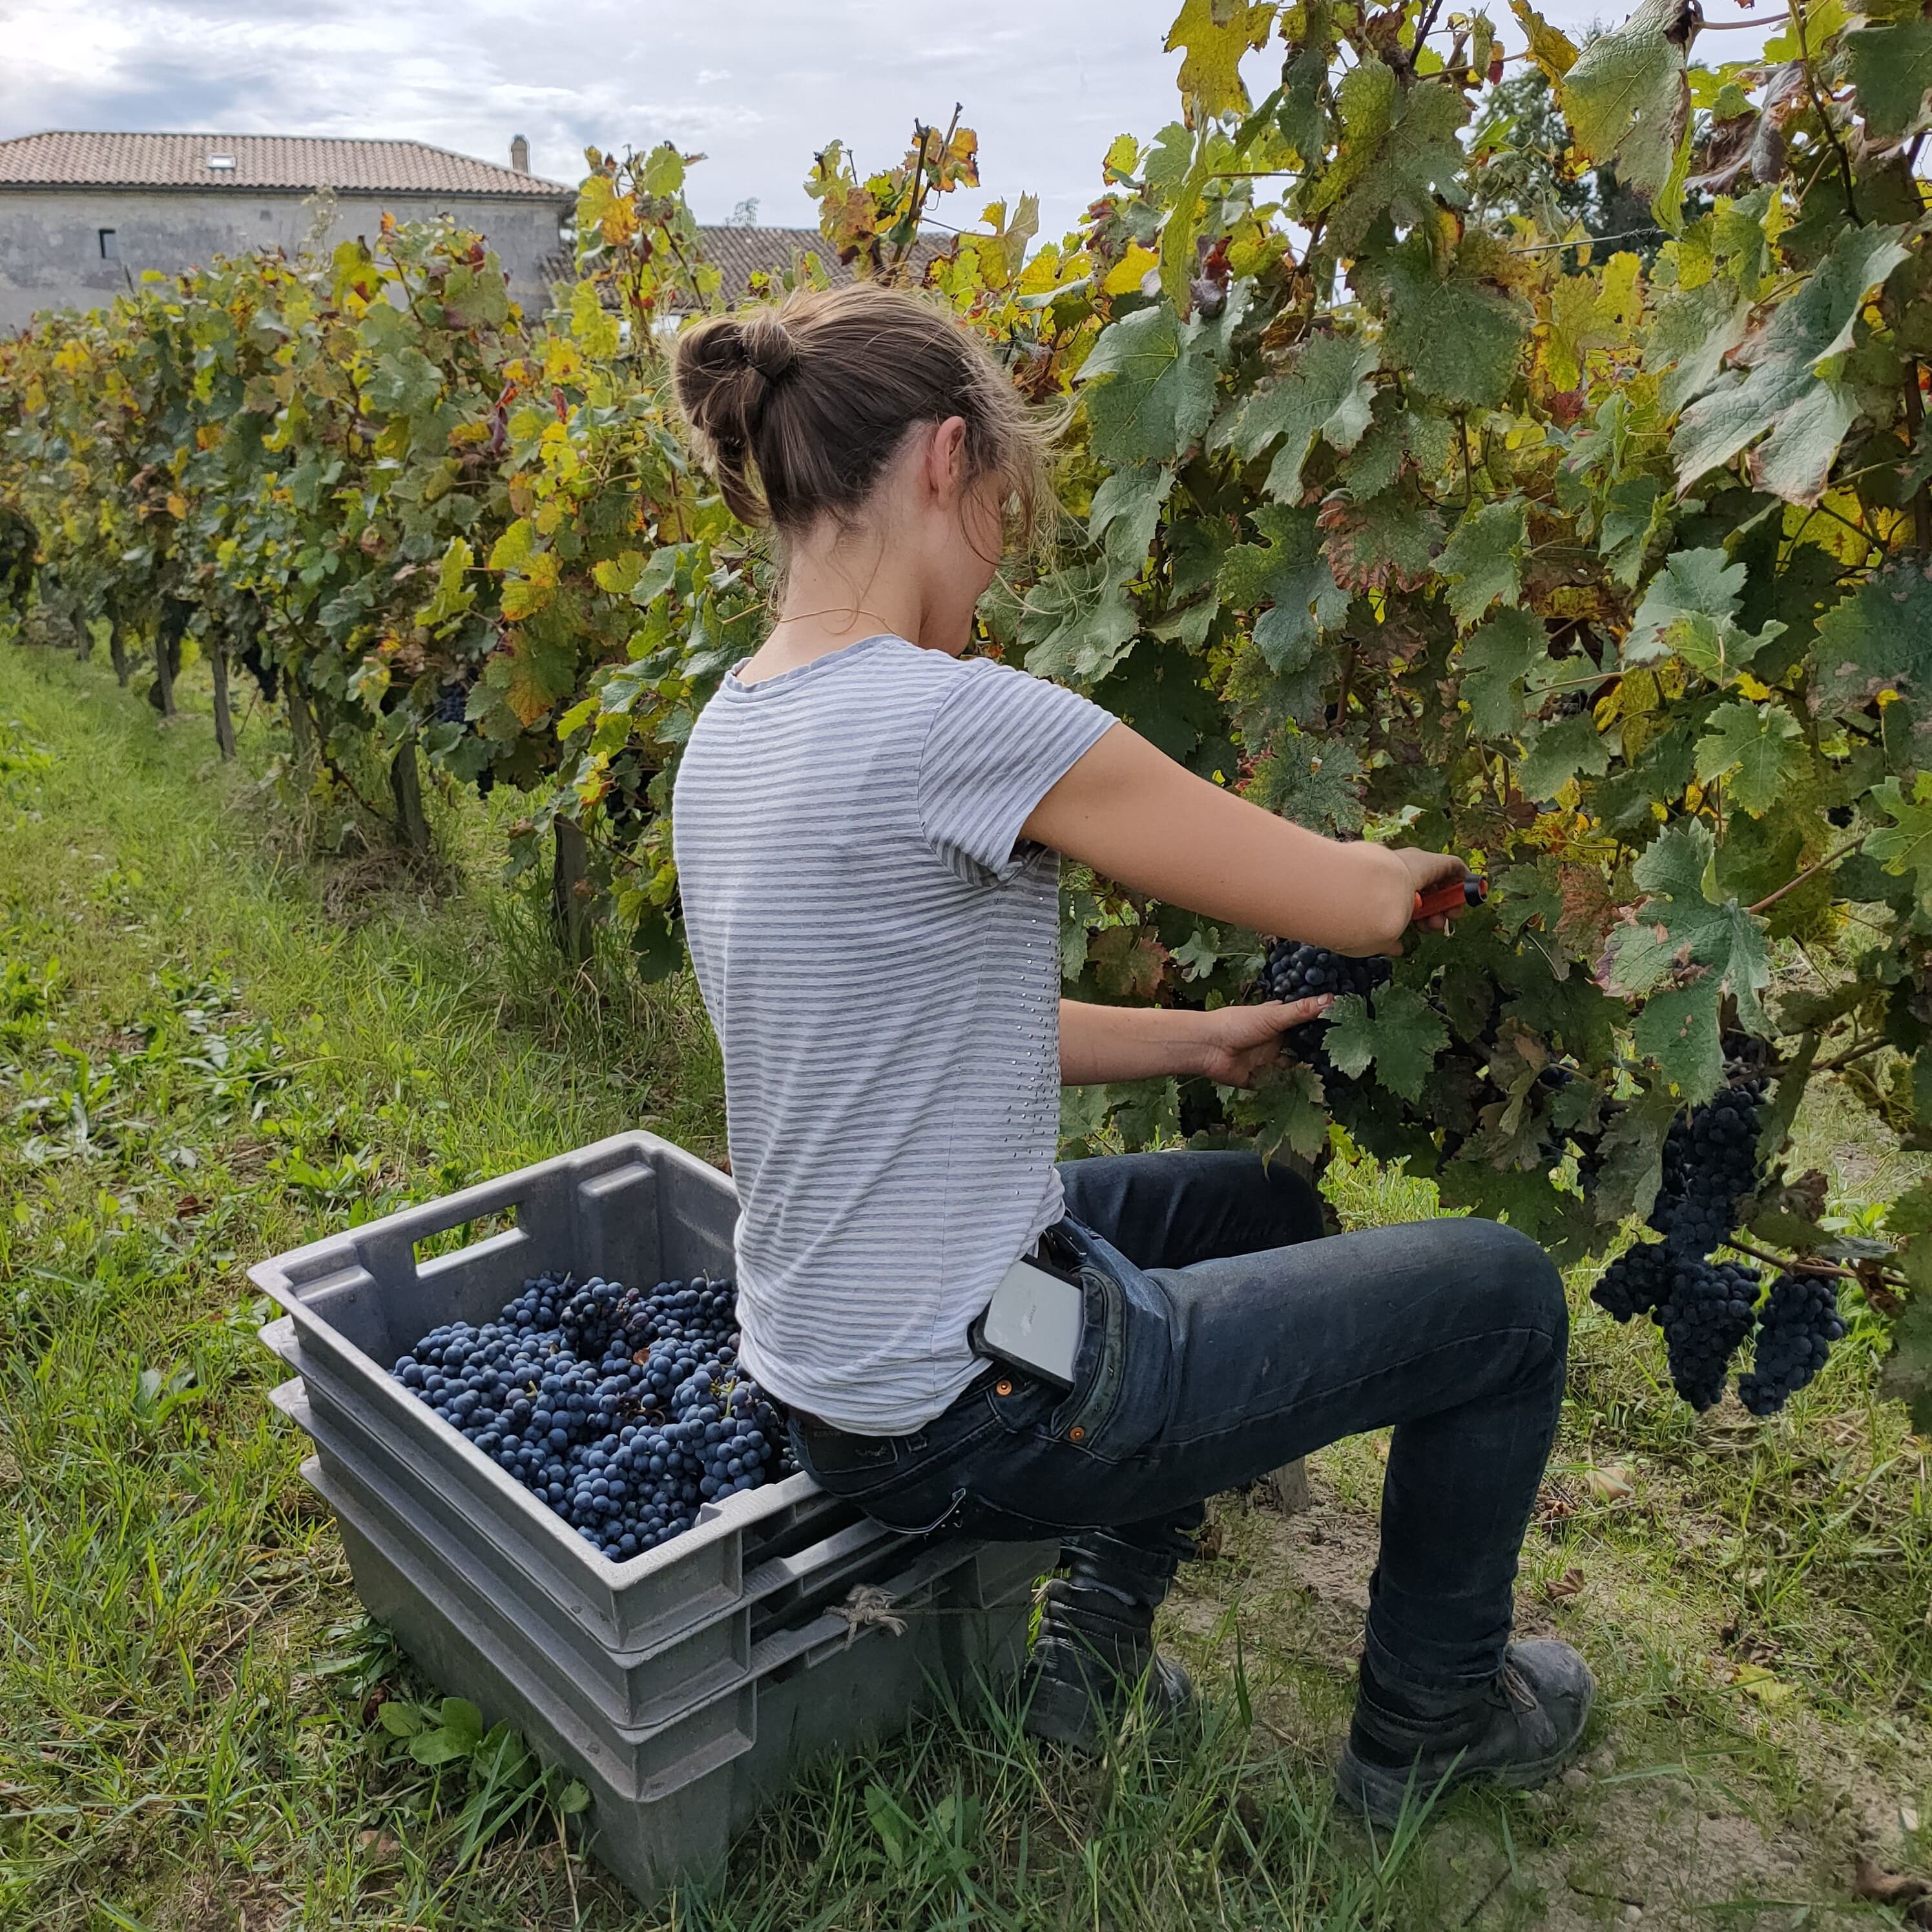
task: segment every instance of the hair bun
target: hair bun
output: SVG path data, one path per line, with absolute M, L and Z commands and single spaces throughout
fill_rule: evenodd
M 766 310 L 746 317 L 737 326 L 738 340 L 746 364 L 769 384 L 776 385 L 791 373 L 798 360 L 796 345 L 783 321 L 776 314 Z

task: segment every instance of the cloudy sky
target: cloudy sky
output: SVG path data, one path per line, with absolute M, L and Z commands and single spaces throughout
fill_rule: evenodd
M 422 139 L 488 158 L 506 158 L 512 134 L 528 136 L 535 171 L 574 182 L 585 144 L 646 146 L 667 136 L 709 156 L 690 184 L 700 219 L 722 220 L 742 199 L 756 197 L 761 222 L 808 223 L 813 212 L 800 186 L 814 148 L 842 137 L 868 167 L 890 164 L 904 150 L 913 117 L 944 118 L 957 100 L 981 137 L 985 194 L 1040 192 L 1046 234 L 1062 232 L 1099 189 L 1099 155 L 1116 133 L 1151 134 L 1175 116 L 1174 57 L 1161 48 L 1179 0 L 0 0 L 0 137 L 52 128 L 383 136 Z M 1622 17 L 1627 0 L 1545 0 L 1549 16 L 1571 28 Z M 1706 57 L 1738 58 L 1756 34 L 1725 34 Z M 1737 16 L 1736 0 L 1708 0 L 1711 16 Z M 1254 61 L 1264 88 L 1278 53 Z M 976 205 L 952 214 L 963 226 L 978 216 Z

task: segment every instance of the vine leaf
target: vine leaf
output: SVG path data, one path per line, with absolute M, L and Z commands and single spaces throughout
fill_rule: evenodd
M 1264 1160 L 1273 1158 L 1285 1146 L 1302 1160 L 1314 1160 L 1328 1144 L 1329 1108 L 1322 1079 L 1312 1068 L 1298 1064 L 1276 1069 L 1255 1088 L 1235 1093 L 1232 1111 L 1238 1121 L 1258 1129 L 1258 1149 Z
M 1694 0 L 1645 0 L 1622 27 L 1588 41 L 1559 82 L 1559 100 L 1579 152 L 1600 166 L 1615 161 L 1622 178 L 1648 198 L 1659 224 L 1674 234 L 1681 228 L 1681 200 L 1689 167 L 1691 98 L 1686 76 L 1686 52 L 1698 18 Z
M 1196 328 L 1184 323 L 1172 307 L 1162 302 L 1139 310 L 1109 325 L 1097 338 L 1080 372 L 1087 387 L 1086 407 L 1095 453 L 1108 464 L 1166 463 L 1181 454 L 1205 427 L 1212 410 L 1216 374 L 1212 358 L 1196 345 Z
M 1425 237 L 1408 242 L 1390 257 L 1386 288 L 1389 310 L 1384 336 L 1384 354 L 1407 371 L 1412 386 L 1454 410 L 1484 410 L 1502 405 L 1518 374 L 1520 350 L 1533 320 L 1527 307 L 1472 271 L 1472 263 L 1460 258 L 1450 274 L 1439 274 L 1430 258 Z
M 1897 692 L 1920 712 L 1932 697 L 1932 584 L 1922 570 L 1906 563 L 1872 578 L 1826 613 L 1818 621 L 1815 699 L 1821 710 L 1836 715 L 1859 709 L 1887 690 Z
M 1852 346 L 1854 326 L 1869 296 L 1908 257 L 1906 227 L 1846 226 L 1840 230 L 1830 254 L 1798 291 L 1780 304 L 1734 352 L 1748 372 L 1708 392 L 1685 410 L 1672 438 L 1672 455 L 1682 493 L 1770 430 L 1749 458 L 1751 479 L 1756 487 L 1795 503 L 1814 506 L 1822 498 L 1839 445 L 1859 410 L 1857 391 L 1841 376 L 1842 357 Z
M 1696 752 L 1697 776 L 1705 784 L 1725 778 L 1726 800 L 1755 818 L 1762 817 L 1808 766 L 1798 722 L 1782 704 L 1733 702 L 1719 707 L 1706 720 L 1706 735 L 1700 740 Z
M 1504 610 L 1470 634 L 1462 646 L 1462 697 L 1470 705 L 1472 726 L 1485 739 L 1519 734 L 1525 722 L 1526 692 L 1557 676 L 1561 668 L 1548 655 L 1543 622 L 1526 610 Z
M 1251 460 L 1277 437 L 1284 439 L 1265 482 L 1266 494 L 1284 502 L 1299 501 L 1302 467 L 1318 435 L 1341 453 L 1354 449 L 1370 423 L 1379 353 L 1376 346 L 1345 336 L 1316 336 L 1302 350 L 1292 370 L 1271 388 L 1252 396 L 1217 427 L 1212 440 L 1216 446 L 1232 446 L 1244 463 Z
M 1480 620 L 1497 601 L 1514 607 L 1520 595 L 1521 566 L 1528 547 L 1527 506 L 1520 497 L 1474 506 L 1466 511 L 1437 562 L 1439 571 L 1450 583 L 1446 601 L 1460 627 L 1466 628 Z
M 1441 532 L 1432 511 L 1426 504 L 1412 502 L 1400 491 L 1388 491 L 1364 503 L 1352 502 L 1344 494 L 1329 499 L 1318 513 L 1317 522 L 1328 534 L 1324 549 L 1336 583 L 1352 590 L 1414 589 L 1426 581 L 1430 572 L 1432 553 Z
M 1186 101 L 1187 126 L 1246 111 L 1251 104 L 1239 70 L 1243 56 L 1266 44 L 1277 9 L 1267 0 L 1186 0 L 1165 42 L 1166 52 L 1184 52 L 1178 82 Z
M 1632 667 L 1676 654 L 1714 683 L 1728 684 L 1786 626 L 1772 620 L 1754 637 L 1733 622 L 1741 604 L 1747 572 L 1744 563 L 1730 562 L 1721 549 L 1712 548 L 1677 553 L 1669 558 L 1648 585 L 1622 644 L 1622 662 Z
M 1889 874 L 1901 877 L 1915 874 L 1921 906 L 1932 911 L 1932 772 L 1921 771 L 1916 777 L 1911 797 L 1905 797 L 1899 779 L 1892 776 L 1872 788 L 1869 796 L 1894 822 L 1874 830 L 1865 840 L 1864 851 Z
M 1264 538 L 1262 544 L 1239 545 L 1228 550 L 1221 565 L 1216 584 L 1224 601 L 1241 609 L 1270 606 L 1254 626 L 1253 641 L 1276 674 L 1289 676 L 1306 668 L 1324 628 L 1339 625 L 1347 615 L 1350 594 L 1339 586 L 1320 546 L 1314 512 L 1264 503 L 1253 510 L 1252 520 Z
M 1932 87 L 1932 22 L 1909 18 L 1849 32 L 1844 40 L 1846 70 L 1857 92 L 1858 107 L 1868 134 L 1878 141 L 1900 140 L 1928 125 L 1926 94 Z
M 1028 647 L 1024 667 L 1034 675 L 1090 683 L 1106 676 L 1125 656 L 1138 628 L 1136 608 L 1104 560 L 1094 566 L 1054 572 L 1029 589 L 1021 606 L 1018 627 L 1020 641 Z
M 1516 786 L 1526 798 L 1540 801 L 1552 800 L 1568 782 L 1580 776 L 1601 777 L 1607 772 L 1612 745 L 1599 733 L 1591 713 L 1586 710 L 1541 726 L 1526 739 L 1524 753 L 1515 773 Z
M 1376 995 L 1373 1012 L 1360 994 L 1344 995 L 1332 1007 L 1324 1045 L 1336 1067 L 1352 1078 L 1358 1077 L 1373 1064 L 1381 1084 L 1413 1103 L 1420 1100 L 1425 1081 L 1438 1053 L 1448 1044 L 1448 1028 L 1420 992 L 1399 986 L 1384 988 Z
M 1403 92 L 1391 68 L 1370 56 L 1345 75 L 1336 93 L 1344 131 L 1339 154 L 1310 197 L 1310 213 L 1328 212 L 1330 236 L 1345 252 L 1353 252 L 1378 220 L 1387 215 L 1402 228 L 1435 222 L 1438 199 L 1457 208 L 1467 206 L 1466 161 L 1458 138 L 1469 110 L 1460 92 L 1440 80 L 1426 80 Z
M 1172 466 L 1129 466 L 1114 471 L 1094 492 L 1088 518 L 1088 532 L 1119 568 L 1136 572 L 1145 558 L 1174 479 Z
M 1748 1031 L 1762 1032 L 1766 1024 L 1760 996 L 1771 977 L 1762 924 L 1731 898 L 1717 902 L 1708 893 L 1716 842 L 1709 825 L 1700 819 L 1670 825 L 1660 832 L 1633 868 L 1634 881 L 1647 897 L 1634 916 L 1611 934 L 1601 974 L 1606 990 L 1648 1000 L 1633 1030 L 1636 1042 L 1688 1098 L 1707 1098 L 1722 1076 L 1718 1015 L 1725 994 L 1734 999 L 1738 1021 Z
M 1524 0 L 1510 0 L 1510 10 L 1525 32 L 1529 55 L 1552 81 L 1560 82 L 1576 64 L 1580 50 L 1561 30 L 1552 26 Z

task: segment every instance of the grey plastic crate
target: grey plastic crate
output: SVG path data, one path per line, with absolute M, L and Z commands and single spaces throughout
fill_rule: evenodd
M 490 1320 L 532 1275 L 559 1270 L 638 1283 L 730 1271 L 736 1201 L 729 1178 L 658 1136 L 632 1132 L 295 1250 L 250 1268 L 250 1279 L 288 1312 L 300 1364 L 318 1405 L 356 1416 L 412 1471 L 412 1497 L 426 1505 L 432 1490 L 454 1499 L 488 1538 L 536 1573 L 612 1649 L 640 1649 L 741 1602 L 747 1564 L 823 1540 L 829 1522 L 858 1517 L 802 1475 L 724 1498 L 682 1536 L 627 1562 L 608 1560 L 387 1371 L 422 1334 L 447 1322 Z M 455 1252 L 418 1262 L 417 1245 L 472 1224 L 513 1213 L 516 1224 Z
M 325 1477 L 342 1477 L 352 1492 L 373 1492 L 415 1524 L 417 1538 L 434 1562 L 485 1592 L 532 1640 L 547 1649 L 615 1727 L 659 1727 L 751 1681 L 764 1639 L 840 1601 L 855 1587 L 882 1583 L 920 1553 L 920 1544 L 865 1522 L 843 1528 L 803 1550 L 769 1558 L 746 1569 L 743 1602 L 641 1650 L 611 1651 L 544 1592 L 543 1583 L 478 1540 L 458 1512 L 418 1510 L 393 1479 L 397 1466 L 368 1435 L 344 1436 L 317 1417 L 299 1380 L 273 1390 L 271 1400 L 312 1437 Z M 978 1596 L 990 1588 L 1003 1595 L 1052 1568 L 1058 1552 L 1050 1544 L 975 1546 Z
M 1018 1667 L 1030 1612 L 1030 1591 L 1022 1583 L 992 1605 L 976 1604 L 976 1552 L 970 1545 L 928 1550 L 881 1588 L 874 1602 L 899 1622 L 853 1622 L 829 1612 L 764 1640 L 754 1682 L 648 1737 L 611 1728 L 590 1712 L 541 1654 L 521 1642 L 488 1600 L 427 1563 L 406 1527 L 352 1481 L 331 1477 L 312 1459 L 302 1473 L 334 1514 L 361 1598 L 444 1692 L 470 1696 L 490 1720 L 507 1719 L 543 1756 L 587 1779 L 600 1800 L 599 1835 L 626 1815 L 646 1813 L 742 1758 L 756 1756 L 764 1784 L 805 1750 L 854 1745 L 904 1720 L 930 1697 L 934 1678 L 963 1687 L 976 1677 L 996 1683 Z M 688 1867 L 680 1841 L 656 1847 L 642 1869 L 667 1876 Z M 698 1848 L 701 1864 L 713 1856 L 710 1835 Z M 636 1860 L 617 1867 L 628 1881 Z M 842 1666 L 858 1659 L 856 1676 Z
M 500 1519 L 473 1508 L 462 1484 L 440 1465 L 421 1461 L 338 1378 L 301 1349 L 292 1322 L 285 1318 L 260 1330 L 262 1338 L 300 1378 L 300 1397 L 286 1384 L 271 1395 L 316 1442 L 326 1468 L 338 1442 L 364 1458 L 382 1481 L 442 1525 L 477 1561 L 496 1567 L 560 1624 L 573 1628 L 601 1652 L 630 1648 L 644 1655 L 679 1640 L 690 1626 L 673 1618 L 634 1646 L 616 1642 L 590 1604 L 551 1568 L 534 1561 L 528 1541 Z M 724 1606 L 695 1612 L 698 1622 L 712 1622 L 729 1609 L 754 1603 L 760 1616 L 811 1588 L 816 1580 L 806 1553 L 854 1572 L 873 1556 L 887 1563 L 906 1540 L 866 1517 L 856 1505 L 811 1487 L 792 1506 L 752 1526 L 743 1533 L 741 1592 Z M 710 1504 L 699 1516 L 702 1526 L 720 1507 Z

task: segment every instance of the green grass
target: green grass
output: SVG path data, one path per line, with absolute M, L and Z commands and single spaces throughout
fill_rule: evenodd
M 932 1719 L 890 1747 L 819 1767 L 739 1842 L 726 1888 L 639 1914 L 586 1858 L 549 1786 L 480 1842 L 473 1784 L 416 1764 L 374 1716 L 381 1699 L 434 1694 L 358 1610 L 334 1530 L 297 1479 L 300 1439 L 273 1413 L 247 1264 L 331 1228 L 640 1124 L 716 1157 L 722 1148 L 716 1053 L 688 986 L 641 989 L 612 968 L 562 974 L 534 902 L 496 882 L 492 842 L 513 801 L 440 805 L 445 865 L 419 876 L 358 846 L 326 811 L 292 838 L 276 742 L 258 713 L 234 770 L 218 766 L 204 717 L 165 728 L 96 667 L 0 646 L 0 1910 L 6 1928 L 663 1927 L 1336 1928 L 1613 1923 L 1736 1927 L 1900 1922 L 1848 1894 L 1855 1850 L 1912 1869 L 1932 1850 L 1932 1555 L 1925 1448 L 1873 1394 L 1873 1337 L 1862 1328 L 1784 1419 L 1760 1426 L 1730 1406 L 1700 1420 L 1668 1395 L 1655 1337 L 1579 1310 L 1570 1404 L 1543 1514 L 1525 1554 L 1522 1622 L 1578 1641 L 1604 1684 L 1587 1770 L 1548 1794 L 1460 1800 L 1419 1840 L 1372 1845 L 1328 1807 L 1325 1766 L 1346 1714 L 1382 1445 L 1361 1438 L 1316 1460 L 1316 1508 L 1286 1520 L 1256 1497 L 1217 1502 L 1208 1558 L 1185 1573 L 1166 1627 L 1208 1693 L 1202 1733 L 1159 1744 L 1134 1731 L 1097 1767 L 1039 1756 L 998 1712 Z M 1352 1162 L 1330 1178 L 1337 1209 L 1354 1222 L 1430 1212 L 1426 1185 Z M 1829 1120 L 1810 1128 L 1834 1172 L 1870 1151 L 1868 1130 Z

